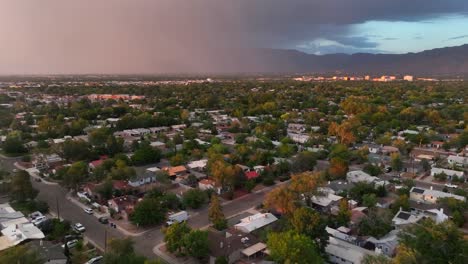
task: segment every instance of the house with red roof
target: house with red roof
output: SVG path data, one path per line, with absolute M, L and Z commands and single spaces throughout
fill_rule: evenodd
M 254 171 L 249 171 L 244 173 L 245 177 L 249 180 L 254 179 L 260 176 L 258 172 Z
M 91 170 L 96 168 L 101 165 L 102 165 L 103 162 L 107 159 L 108 159 L 108 156 L 107 155 L 103 155 L 97 160 L 91 161 L 88 165 Z

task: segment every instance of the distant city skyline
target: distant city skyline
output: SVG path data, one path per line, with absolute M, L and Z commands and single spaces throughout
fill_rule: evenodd
M 191 1 L 175 0 L 108 0 L 94 1 L 90 0 L 72 1 L 48 0 L 0 0 L 0 36 L 2 45 L 0 51 L 0 74 L 94 73 L 144 73 L 201 71 L 216 68 L 217 63 L 243 57 L 257 58 L 254 51 L 244 52 L 256 48 L 294 49 L 312 54 L 349 53 L 389 53 L 396 54 L 468 44 L 468 1 L 464 0 L 400 0 L 386 1 L 364 0 L 224 0 L 195 0 Z M 259 57 L 258 64 L 264 63 Z

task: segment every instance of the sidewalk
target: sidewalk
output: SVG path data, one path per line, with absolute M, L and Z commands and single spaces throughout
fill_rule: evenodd
M 39 179 L 40 181 L 41 182 L 48 185 L 58 185 L 58 183 L 56 182 L 51 182 L 44 179 L 39 176 L 30 168 L 29 169 L 22 166 L 17 162 L 15 162 L 14 165 L 17 169 L 26 171 L 31 177 L 35 179 Z
M 134 236 L 132 237 L 140 236 L 152 230 L 153 229 L 146 230 L 139 232 L 134 232 L 130 231 L 126 228 L 124 228 L 122 223 L 119 223 L 119 221 L 110 219 L 110 218 L 109 214 L 106 214 L 95 212 L 94 211 L 93 216 L 97 218 L 104 217 L 108 217 L 110 221 L 116 225 L 118 230 L 122 233 L 127 236 Z M 71 195 L 71 192 L 69 192 L 66 197 L 67 199 L 84 210 L 85 208 L 89 208 Z
M 162 243 L 157 245 L 153 248 L 153 253 L 160 257 L 166 262 L 172 264 L 193 264 L 200 263 L 194 259 L 186 257 L 176 257 L 166 251 L 165 244 L 166 243 Z

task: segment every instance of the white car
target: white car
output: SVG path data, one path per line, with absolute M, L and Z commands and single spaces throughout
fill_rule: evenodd
M 88 214 L 93 214 L 93 209 L 89 208 L 85 208 L 84 211 Z
M 101 262 L 103 258 L 103 256 L 97 256 L 93 258 L 86 262 L 85 264 L 96 264 Z
M 35 226 L 36 226 L 42 223 L 47 220 L 46 216 L 39 216 L 35 218 L 32 222 Z
M 71 241 L 66 242 L 66 246 L 67 245 L 69 249 L 75 247 L 77 245 L 78 241 L 79 240 L 75 239 L 73 240 L 69 240 Z M 63 243 L 62 248 L 65 248 L 65 244 L 64 245 Z
M 73 225 L 73 229 L 78 232 L 83 233 L 81 232 L 85 232 L 86 229 L 85 228 L 81 223 L 77 223 Z
M 445 184 L 446 187 L 451 188 L 458 188 L 458 186 L 453 184 L 447 184 L 449 183 Z

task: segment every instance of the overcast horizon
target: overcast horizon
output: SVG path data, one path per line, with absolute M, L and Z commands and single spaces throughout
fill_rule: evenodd
M 88 0 L 76 1 L 44 0 L 0 0 L 0 34 L 3 43 L 0 52 L 0 75 L 21 74 L 29 75 L 44 74 L 159 74 L 209 71 L 228 61 L 233 68 L 242 63 L 242 58 L 249 58 L 249 63 L 261 66 L 265 63 L 255 50 L 259 48 L 292 49 L 316 55 L 335 53 L 377 53 L 400 54 L 468 44 L 468 1 L 458 0 L 415 0 L 411 1 L 337 0 L 322 1 L 314 0 L 228 0 L 224 1 L 208 0 L 185 1 L 181 0 L 108 0 L 96 1 Z

